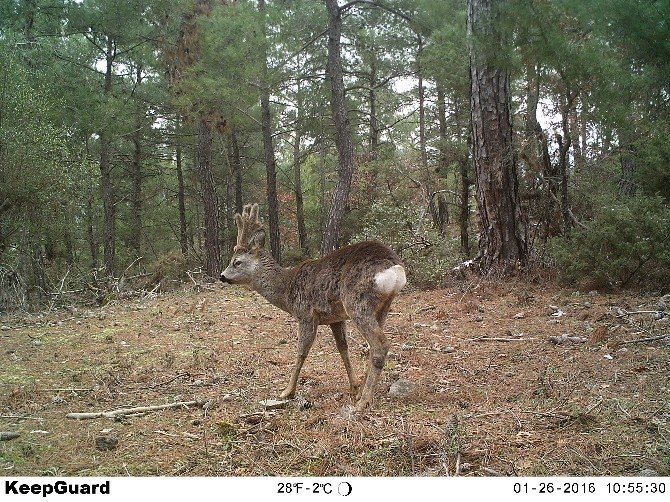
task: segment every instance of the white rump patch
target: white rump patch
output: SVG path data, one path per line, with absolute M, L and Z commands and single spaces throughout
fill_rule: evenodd
M 376 287 L 378 291 L 384 294 L 396 294 L 406 285 L 406 276 L 404 268 L 400 265 L 394 265 L 388 269 L 377 273 L 374 278 Z

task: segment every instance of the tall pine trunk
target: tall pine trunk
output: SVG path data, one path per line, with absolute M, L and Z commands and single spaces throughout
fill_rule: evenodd
M 425 89 L 423 77 L 423 71 L 421 67 L 420 60 L 423 49 L 423 40 L 421 36 L 417 36 L 417 59 L 416 68 L 418 83 L 419 116 L 419 147 L 420 151 L 421 165 L 424 170 L 427 170 L 428 165 L 426 131 L 425 108 Z
M 111 134 L 104 124 L 99 134 L 100 140 L 100 160 L 99 165 L 101 176 L 101 185 L 103 208 L 103 256 L 105 272 L 110 277 L 114 275 L 115 250 L 115 224 L 116 216 L 115 211 L 114 190 L 111 178 L 112 165 L 111 160 Z M 103 93 L 106 97 L 112 92 L 112 73 L 115 54 L 114 44 L 111 37 L 107 35 L 106 50 L 106 63 Z
M 272 122 L 270 106 L 270 94 L 268 78 L 267 53 L 264 50 L 262 65 L 261 89 L 262 132 L 267 185 L 268 216 L 269 238 L 271 254 L 277 262 L 280 262 L 280 254 L 279 206 L 277 193 L 276 170 L 276 162 L 274 152 L 272 137 Z M 258 0 L 258 8 L 262 15 L 264 15 L 265 9 L 265 0 Z M 265 20 L 263 20 L 263 31 L 265 31 Z
M 519 197 L 515 155 L 513 148 L 508 72 L 495 66 L 483 45 L 500 45 L 503 41 L 502 34 L 495 28 L 494 9 L 501 3 L 496 0 L 468 0 L 468 14 L 467 29 L 470 60 L 471 94 L 471 113 L 473 152 L 477 186 L 476 192 L 479 216 L 479 251 L 477 259 L 482 274 L 509 275 L 526 262 L 526 237 Z
M 134 251 L 136 257 L 141 256 L 142 226 L 142 129 L 144 116 L 138 116 L 135 125 L 135 129 L 132 134 L 133 151 L 132 170 L 131 213 L 130 218 L 131 236 L 131 240 L 130 244 Z M 140 64 L 137 69 L 136 78 L 136 85 L 139 87 L 142 81 L 142 68 Z
M 201 195 L 203 203 L 205 260 L 205 272 L 211 277 L 217 277 L 221 269 L 219 235 L 219 210 L 218 199 L 215 188 L 212 169 L 212 129 L 207 117 L 200 117 L 198 123 L 198 167 L 197 172 L 201 189 Z
M 185 187 L 183 173 L 183 160 L 182 147 L 180 133 L 180 117 L 177 115 L 176 126 L 177 141 L 175 147 L 176 167 L 178 187 L 177 192 L 178 205 L 179 223 L 179 231 L 180 245 L 182 254 L 186 254 L 188 251 L 188 240 L 185 199 Z
M 342 222 L 348 202 L 353 174 L 353 143 L 351 127 L 347 114 L 343 70 L 341 58 L 341 41 L 342 21 L 340 9 L 336 0 L 325 0 L 328 12 L 328 54 L 327 71 L 331 86 L 331 108 L 336 131 L 335 139 L 339 162 L 338 171 L 338 179 L 332 194 L 330 210 L 327 220 L 321 247 L 321 254 L 324 255 L 338 248 L 338 239 Z
M 229 136 L 230 144 L 231 164 L 234 174 L 234 187 L 235 211 L 240 214 L 242 213 L 243 205 L 242 182 L 242 166 L 240 150 L 235 129 L 232 127 L 230 133 L 230 138 Z
M 302 129 L 303 110 L 302 95 L 300 87 L 300 83 L 298 83 L 296 98 L 297 115 L 296 120 L 296 130 L 293 148 L 294 193 L 296 206 L 296 215 L 299 246 L 304 256 L 309 256 L 309 251 L 305 222 L 303 194 L 301 176 L 301 170 L 300 147 L 302 136 Z

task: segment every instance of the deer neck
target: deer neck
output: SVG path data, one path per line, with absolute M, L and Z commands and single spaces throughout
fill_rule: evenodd
M 273 305 L 285 311 L 288 311 L 286 299 L 286 293 L 288 285 L 288 269 L 281 267 L 267 251 L 263 251 L 260 255 L 260 259 L 256 276 L 252 282 L 251 287 Z

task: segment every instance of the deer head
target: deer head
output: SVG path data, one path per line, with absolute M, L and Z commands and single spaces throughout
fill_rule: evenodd
M 251 282 L 256 275 L 260 260 L 260 253 L 263 249 L 265 245 L 265 238 L 266 234 L 258 218 L 258 213 L 259 209 L 258 204 L 248 205 L 244 206 L 242 214 L 236 214 L 235 219 L 238 229 L 237 242 L 229 265 L 221 274 L 221 279 L 224 283 L 239 284 L 247 284 Z

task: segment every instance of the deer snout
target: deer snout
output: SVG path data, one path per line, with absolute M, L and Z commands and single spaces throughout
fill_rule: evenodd
M 220 276 L 221 281 L 224 283 L 231 283 L 231 281 L 225 276 L 223 272 L 222 272 Z

